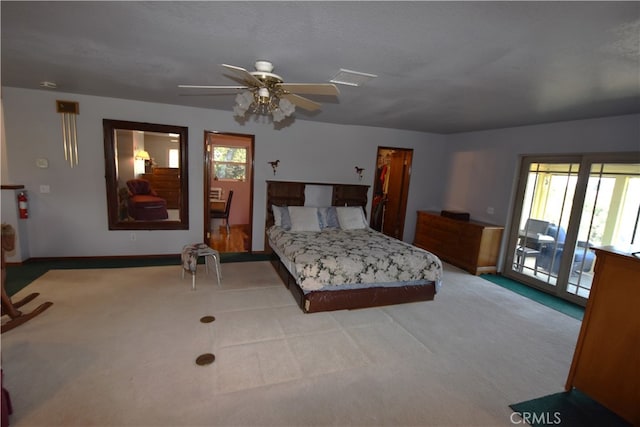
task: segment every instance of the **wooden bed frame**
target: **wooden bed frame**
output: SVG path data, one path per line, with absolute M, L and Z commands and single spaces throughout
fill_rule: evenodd
M 305 206 L 305 185 L 324 185 L 332 187 L 332 206 L 361 206 L 366 210 L 368 186 L 364 185 L 275 181 L 267 181 L 267 197 L 265 237 L 265 252 L 272 254 L 271 262 L 284 284 L 290 291 L 303 312 L 308 313 L 348 309 L 355 309 L 422 301 L 429 301 L 434 299 L 436 291 L 434 282 L 423 285 L 411 285 L 396 287 L 375 287 L 360 289 L 325 291 L 315 291 L 305 294 L 289 271 L 269 245 L 266 230 L 275 223 L 271 206 Z

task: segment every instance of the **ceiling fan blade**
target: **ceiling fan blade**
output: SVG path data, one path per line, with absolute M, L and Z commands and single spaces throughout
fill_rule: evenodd
M 240 67 L 235 66 L 226 64 L 220 64 L 224 67 L 228 69 L 236 74 L 249 84 L 255 86 L 259 87 L 263 87 L 265 85 L 261 81 L 251 74 L 245 69 Z
M 277 86 L 289 92 L 294 93 L 302 94 L 321 95 L 334 95 L 336 96 L 340 94 L 339 90 L 336 85 L 328 83 L 326 84 L 320 83 L 316 84 L 310 83 L 282 83 Z
M 238 76 L 229 74 L 230 73 L 226 73 L 222 75 L 226 76 L 225 77 L 230 79 L 234 81 L 240 85 L 244 85 L 247 86 L 248 84 L 248 82 Z M 250 86 L 253 87 L 255 86 Z
M 222 86 L 202 85 L 178 85 L 179 88 L 185 88 L 206 89 L 249 89 L 249 87 L 247 86 Z
M 292 94 L 285 94 L 281 97 L 288 100 L 295 105 L 306 110 L 311 111 L 315 111 L 320 109 L 321 105 L 318 103 L 298 95 Z

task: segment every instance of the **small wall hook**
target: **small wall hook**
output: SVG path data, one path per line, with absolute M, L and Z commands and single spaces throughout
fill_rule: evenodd
M 271 166 L 273 170 L 274 175 L 276 175 L 277 168 L 280 162 L 280 160 L 276 160 L 274 161 L 270 161 L 268 162 Z
M 363 176 L 363 173 L 365 169 L 357 166 L 355 166 L 355 169 L 357 176 L 358 174 L 359 180 L 362 180 Z

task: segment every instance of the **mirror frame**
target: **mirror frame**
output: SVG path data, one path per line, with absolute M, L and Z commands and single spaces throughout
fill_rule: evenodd
M 188 158 L 187 153 L 188 127 L 106 119 L 103 120 L 105 167 L 105 172 L 109 230 L 172 230 L 189 228 L 188 195 Z M 118 196 L 115 149 L 115 131 L 119 129 L 163 133 L 174 133 L 179 135 L 179 142 L 180 154 L 179 158 L 180 176 L 180 200 L 179 204 L 180 216 L 180 221 L 120 221 L 118 215 Z

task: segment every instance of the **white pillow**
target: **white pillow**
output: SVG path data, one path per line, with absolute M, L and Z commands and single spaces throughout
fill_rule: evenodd
M 320 228 L 318 219 L 317 208 L 313 207 L 289 206 L 288 209 L 291 222 L 291 231 L 321 231 Z
M 274 218 L 274 225 L 279 227 L 282 226 L 282 215 L 280 207 L 275 205 L 272 205 L 272 210 Z
M 286 230 L 291 230 L 291 223 L 287 206 L 279 206 L 273 205 L 272 210 L 274 218 L 274 225 L 284 228 Z
M 345 230 L 354 229 L 363 229 L 368 227 L 364 214 L 362 207 L 337 207 L 336 209 L 339 223 L 341 228 Z

